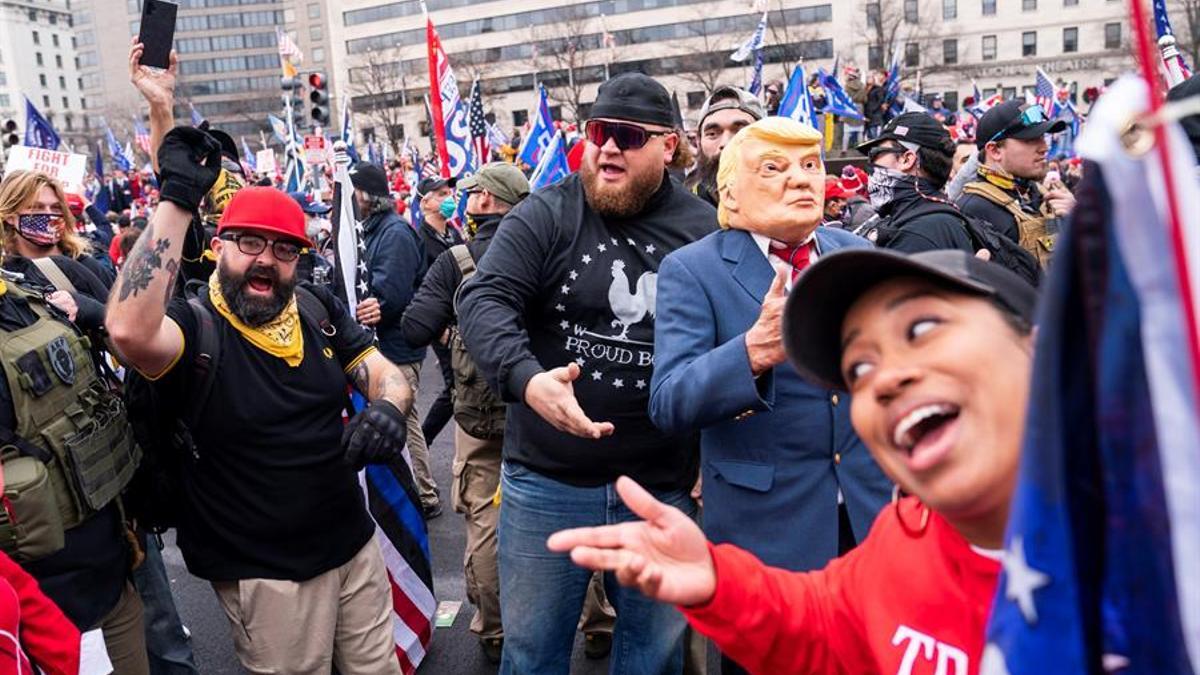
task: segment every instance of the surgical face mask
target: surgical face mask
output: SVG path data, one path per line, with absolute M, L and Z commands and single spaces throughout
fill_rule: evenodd
M 47 247 L 53 246 L 59 242 L 64 221 L 60 215 L 44 214 L 22 214 L 18 216 L 17 231 L 25 239 L 38 246 Z
M 457 209 L 457 203 L 453 196 L 447 196 L 441 203 L 439 207 L 439 212 L 444 219 L 450 219 L 454 216 Z
M 873 208 L 878 209 L 893 200 L 897 185 L 910 178 L 902 172 L 893 169 L 876 166 L 872 168 L 868 181 L 867 188 L 870 202 Z

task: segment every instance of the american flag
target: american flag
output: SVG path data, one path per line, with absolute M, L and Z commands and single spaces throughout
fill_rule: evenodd
M 1036 78 L 1034 94 L 1034 99 L 1049 116 L 1054 109 L 1056 101 L 1056 89 L 1052 81 L 1040 67 L 1036 69 Z
M 1164 58 L 1164 65 L 1171 76 L 1170 80 L 1179 80 L 1170 82 L 1171 86 L 1190 78 L 1192 74 L 1181 53 L 1177 49 L 1175 55 L 1171 58 Z M 1160 39 L 1167 35 L 1173 36 L 1173 32 L 1168 14 L 1165 0 L 1153 0 L 1153 11 L 1157 38 Z
M 294 64 L 299 64 L 303 62 L 304 56 L 301 50 L 282 28 L 276 27 L 278 47 L 280 57 L 289 61 Z
M 404 675 L 412 675 L 425 657 L 431 639 L 436 602 L 433 592 L 431 561 L 428 538 L 411 470 L 411 458 L 406 447 L 401 458 L 389 464 L 371 464 L 359 475 L 369 512 L 377 527 L 377 537 L 388 574 L 391 589 L 393 632 L 398 660 Z M 370 279 L 363 229 L 355 211 L 348 156 L 340 151 L 335 159 L 335 184 L 331 215 L 335 253 L 336 284 L 341 297 L 352 307 L 370 295 Z M 361 410 L 366 402 L 355 396 L 356 410 Z
M 148 156 L 152 155 L 150 140 L 150 134 L 140 118 L 133 116 L 134 134 L 134 144 Z
M 489 141 L 488 124 L 486 120 L 482 101 L 480 84 L 477 78 L 472 85 L 468 107 L 468 120 L 472 142 L 473 154 L 477 167 L 485 164 L 490 156 L 489 147 Z

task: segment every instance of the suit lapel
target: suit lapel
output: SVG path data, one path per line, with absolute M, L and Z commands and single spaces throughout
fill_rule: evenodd
M 724 233 L 722 240 L 722 256 L 730 267 L 732 277 L 757 303 L 761 303 L 770 287 L 773 277 L 773 271 L 769 262 L 755 243 L 750 233 L 739 230 L 729 230 Z

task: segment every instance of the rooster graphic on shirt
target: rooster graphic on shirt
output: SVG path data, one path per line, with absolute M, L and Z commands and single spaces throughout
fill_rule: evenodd
M 640 275 L 631 290 L 630 281 L 625 271 L 626 264 L 620 259 L 613 261 L 611 269 L 612 282 L 608 290 L 608 302 L 615 318 L 610 325 L 620 327 L 620 331 L 614 338 L 626 341 L 630 328 L 648 318 L 654 319 L 655 313 L 657 277 L 656 272 L 645 272 Z

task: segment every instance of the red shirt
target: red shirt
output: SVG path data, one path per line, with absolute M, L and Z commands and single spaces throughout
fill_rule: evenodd
M 711 601 L 703 606 L 681 609 L 695 628 L 712 639 L 722 652 L 753 673 L 879 673 L 902 675 L 977 675 L 988 617 L 1001 563 L 974 551 L 964 538 L 937 514 L 930 514 L 928 527 L 922 535 L 907 534 L 897 518 L 895 508 L 889 505 L 880 513 L 866 539 L 856 549 L 817 572 L 797 573 L 765 566 L 752 555 L 731 545 L 710 546 L 717 574 L 717 589 Z M 914 497 L 900 500 L 905 524 L 913 531 L 919 527 L 923 508 Z
M 0 673 L 30 672 L 28 659 L 32 659 L 48 675 L 78 675 L 80 667 L 81 634 L 55 604 L 42 593 L 35 579 L 4 554 L 0 552 L 0 630 L 12 636 L 19 636 L 19 647 L 6 636 L 0 634 Z

